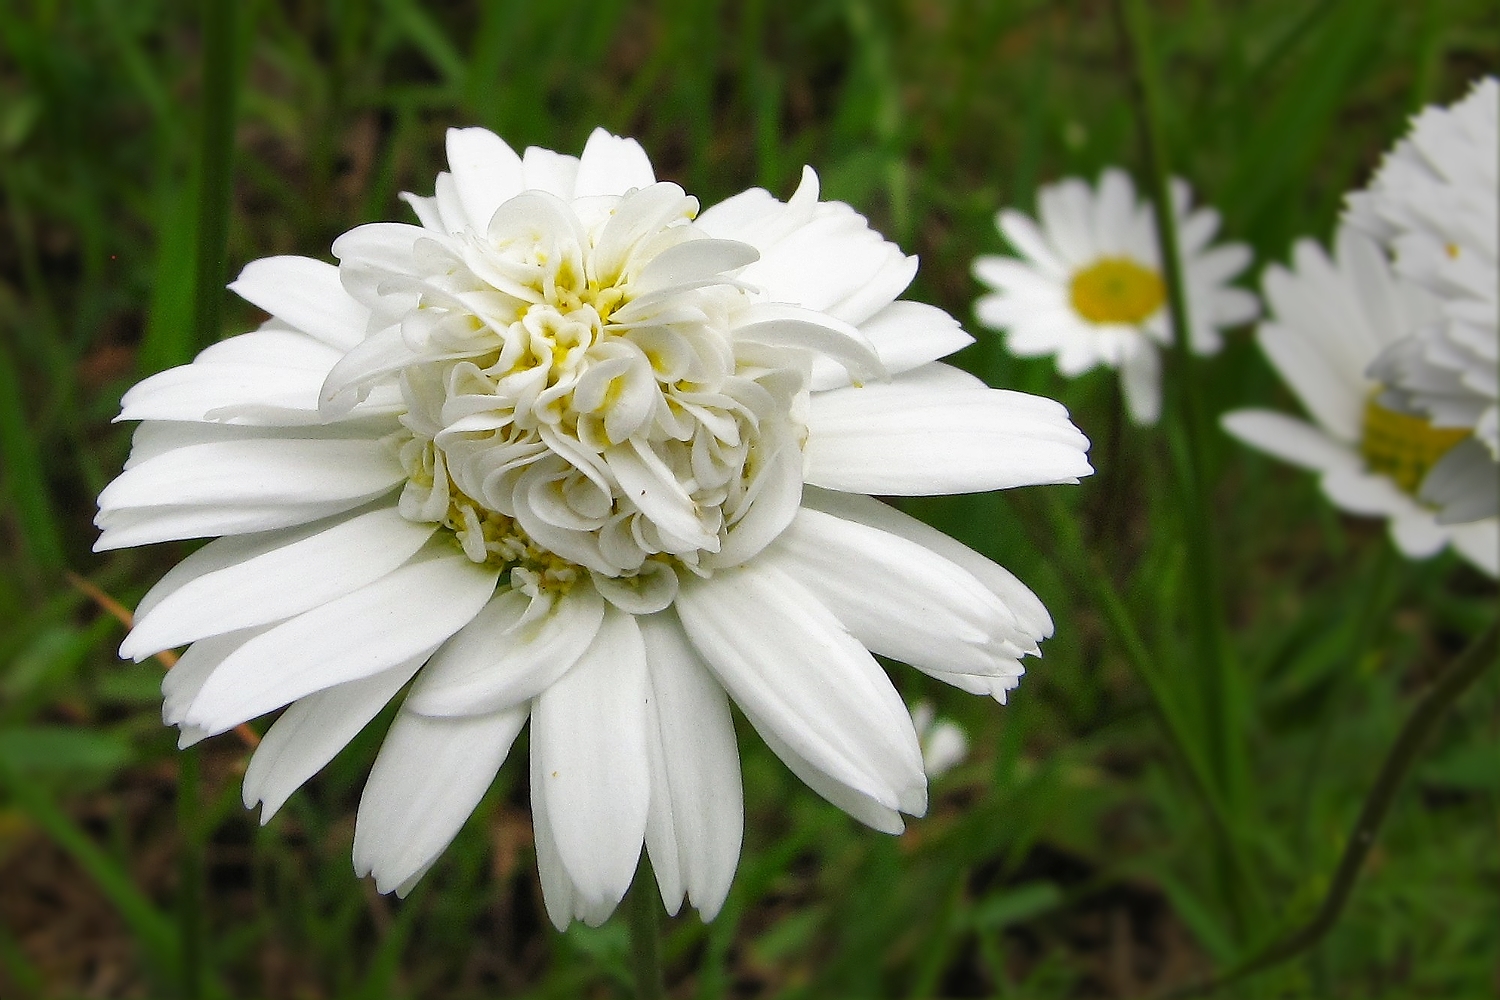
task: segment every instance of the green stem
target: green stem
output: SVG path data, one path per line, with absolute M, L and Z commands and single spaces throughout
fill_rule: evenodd
M 1189 567 L 1192 577 L 1194 629 L 1201 670 L 1207 731 L 1219 736 L 1210 743 L 1218 775 L 1232 801 L 1238 802 L 1248 776 L 1232 710 L 1233 688 L 1227 644 L 1224 637 L 1222 598 L 1210 522 L 1211 500 L 1206 467 L 1206 413 L 1191 351 L 1191 328 L 1178 241 L 1177 222 L 1170 192 L 1170 167 L 1163 135 L 1163 103 L 1149 24 L 1142 0 L 1119 0 L 1118 5 L 1134 75 L 1138 120 L 1173 339 L 1166 383 L 1181 412 L 1176 425 L 1184 437 L 1183 447 L 1170 448 L 1185 502 L 1180 511 L 1187 532 Z
M 231 195 L 237 73 L 236 20 L 242 5 L 224 0 L 202 0 L 202 63 L 203 101 L 200 133 L 194 327 L 197 337 L 218 340 L 226 261 L 226 251 Z M 200 787 L 197 751 L 189 751 L 182 755 L 178 783 L 178 817 L 183 846 L 180 862 L 180 888 L 178 906 L 182 998 L 196 1000 L 203 996 L 206 978 L 206 959 L 203 934 L 204 906 L 203 825 L 199 801 Z
M 1207 469 L 1207 421 L 1191 347 L 1191 325 L 1179 250 L 1176 214 L 1170 191 L 1170 166 L 1163 134 L 1164 103 L 1151 30 L 1142 0 L 1116 0 L 1115 8 L 1131 68 L 1139 131 L 1171 326 L 1172 345 L 1164 373 L 1165 394 L 1177 412 L 1167 424 L 1169 449 L 1179 489 L 1177 511 L 1186 547 L 1193 663 L 1184 680 L 1197 689 L 1197 732 L 1206 750 L 1218 798 L 1238 825 L 1251 813 L 1249 763 L 1238 707 L 1242 699 L 1225 632 L 1226 617 L 1210 519 L 1213 508 Z M 1242 932 L 1255 926 L 1263 909 L 1261 884 L 1247 873 L 1233 842 L 1219 862 L 1220 879 L 1229 905 Z
M 1268 969 L 1312 948 L 1336 925 L 1396 795 L 1427 739 L 1461 695 L 1495 662 L 1500 651 L 1500 621 L 1495 621 L 1459 656 L 1418 703 L 1383 762 L 1376 779 L 1361 808 L 1327 893 L 1314 915 L 1301 926 L 1279 938 L 1223 976 L 1171 995 L 1176 999 L 1212 994 L 1228 985 Z
M 178 822 L 182 845 L 179 860 L 179 888 L 177 904 L 180 969 L 180 996 L 187 1000 L 201 1000 L 204 989 L 205 973 L 203 927 L 204 889 L 204 863 L 199 799 L 200 791 L 198 751 L 190 747 L 180 757 L 177 795 Z
M 1129 611 L 1100 560 L 1088 550 L 1075 519 L 1054 492 L 1042 492 L 1055 537 L 1062 543 L 1065 565 L 1103 613 L 1107 627 L 1152 700 L 1153 707 L 1187 773 L 1221 849 L 1244 879 L 1250 875 L 1238 852 L 1226 808 L 1207 762 L 1202 755 L 1189 720 L 1137 629 Z
M 241 5 L 223 0 L 203 0 L 203 46 L 202 55 L 203 101 L 200 145 L 195 298 L 194 318 L 197 337 L 217 340 L 220 330 L 220 314 L 227 267 L 226 252 L 231 197 L 233 145 L 237 83 L 236 18 Z
M 643 852 L 639 868 L 629 894 L 628 904 L 632 962 L 638 1000 L 661 1000 L 665 996 L 664 977 L 662 967 L 659 921 L 653 874 L 649 860 Z

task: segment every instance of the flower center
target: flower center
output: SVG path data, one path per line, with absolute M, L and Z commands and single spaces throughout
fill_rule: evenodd
M 572 203 L 536 191 L 501 205 L 484 236 L 468 231 L 449 242 L 418 240 L 409 281 L 389 281 L 389 294 L 408 296 L 399 322 L 405 344 L 418 344 L 418 357 L 398 370 L 405 411 L 396 444 L 409 477 L 399 507 L 410 519 L 444 524 L 470 559 L 508 569 L 511 587 L 554 597 L 588 575 L 606 597 L 634 611 L 656 610 L 675 596 L 677 569 L 703 574 L 749 557 L 745 538 L 767 534 L 766 518 L 751 515 L 765 495 L 790 519 L 789 491 L 799 491 L 810 363 L 802 353 L 735 340 L 732 318 L 749 304 L 747 290 L 727 274 L 755 258 L 751 247 L 705 237 L 690 224 L 698 205 L 672 184 L 656 184 L 620 198 L 591 198 Z
M 1365 405 L 1360 450 L 1369 470 L 1389 476 L 1405 492 L 1415 495 L 1427 473 L 1446 453 L 1468 436 L 1467 429 L 1435 428 L 1428 419 L 1382 407 L 1372 395 Z
M 1097 324 L 1134 324 L 1144 321 L 1157 311 L 1165 300 L 1165 287 L 1158 273 L 1128 258 L 1105 257 L 1075 274 L 1070 285 L 1071 302 L 1076 312 L 1090 322 Z

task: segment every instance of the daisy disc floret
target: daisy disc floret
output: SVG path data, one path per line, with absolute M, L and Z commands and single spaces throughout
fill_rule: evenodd
M 1265 272 L 1263 288 L 1271 316 L 1257 328 L 1260 347 L 1312 417 L 1312 423 L 1269 410 L 1238 410 L 1222 419 L 1227 431 L 1254 447 L 1320 474 L 1322 490 L 1336 507 L 1354 514 L 1387 518 L 1393 543 L 1408 557 L 1426 558 L 1451 545 L 1461 556 L 1493 577 L 1500 572 L 1500 519 L 1493 516 L 1460 524 L 1443 524 L 1434 505 L 1422 499 L 1419 488 L 1432 470 L 1468 438 L 1468 432 L 1439 426 L 1424 415 L 1406 413 L 1386 405 L 1383 386 L 1367 377 L 1370 362 L 1412 330 L 1439 314 L 1440 304 L 1420 286 L 1396 273 L 1379 245 L 1362 231 L 1346 224 L 1339 229 L 1332 259 L 1314 240 L 1297 242 L 1290 269 L 1274 265 Z
M 1120 370 L 1126 405 L 1135 423 L 1154 424 L 1160 413 L 1160 349 L 1171 342 L 1166 292 L 1149 201 L 1138 199 L 1129 176 L 1116 168 L 1103 172 L 1096 189 L 1074 177 L 1039 189 L 1037 220 L 1014 209 L 1001 210 L 995 223 L 1018 257 L 983 256 L 974 261 L 974 276 L 991 290 L 974 303 L 981 324 L 1006 331 L 1006 349 L 1019 356 L 1055 355 L 1059 372 L 1071 378 L 1100 365 Z M 1251 262 L 1249 248 L 1237 242 L 1210 247 L 1220 221 L 1213 209 L 1192 210 L 1188 186 L 1178 179 L 1171 187 L 1191 323 L 1189 342 L 1195 353 L 1212 354 L 1221 347 L 1220 330 L 1254 320 L 1259 308 L 1253 294 L 1226 285 Z
M 917 266 L 845 204 L 821 201 L 811 169 L 787 203 L 753 188 L 705 211 L 675 183 L 658 181 L 640 145 L 596 130 L 579 158 L 532 147 L 519 156 L 491 132 L 472 128 L 448 133 L 448 163 L 431 197 L 406 196 L 420 223 L 363 225 L 334 242 L 335 265 L 296 256 L 253 261 L 230 287 L 272 318 L 127 392 L 120 419 L 141 421 L 126 469 L 100 496 L 98 549 L 212 536 L 144 597 L 121 653 L 135 658 L 190 643 L 164 684 L 164 715 L 186 744 L 281 709 L 249 764 L 243 794 L 267 819 L 391 701 L 406 691 L 365 787 L 355 828 L 354 865 L 383 891 L 409 891 L 459 831 L 527 723 L 536 853 L 546 907 L 555 924 L 604 921 L 627 890 L 644 845 L 669 911 L 687 898 L 707 917 L 723 904 L 739 853 L 743 811 L 731 700 L 789 768 L 814 790 L 861 821 L 890 832 L 926 807 L 921 747 L 903 701 L 872 653 L 893 657 L 966 690 L 1004 700 L 1053 624 L 1033 594 L 999 565 L 865 494 L 920 495 L 1075 481 L 1089 472 L 1086 441 L 1054 401 L 994 389 L 938 360 L 971 340 L 942 310 L 900 299 Z

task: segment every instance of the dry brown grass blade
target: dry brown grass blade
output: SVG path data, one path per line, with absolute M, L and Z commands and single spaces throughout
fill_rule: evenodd
M 128 629 L 133 627 L 133 614 L 129 609 L 91 581 L 71 571 L 66 571 L 65 576 L 71 586 L 92 600 L 98 607 L 118 620 Z M 260 736 L 247 724 L 243 723 L 233 729 L 235 733 L 248 748 L 253 749 L 260 744 Z M 169 670 L 177 663 L 178 656 L 169 650 L 155 654 L 155 659 Z

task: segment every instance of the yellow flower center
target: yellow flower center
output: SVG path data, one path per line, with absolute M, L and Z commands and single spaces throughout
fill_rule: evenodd
M 1097 324 L 1134 324 L 1144 321 L 1158 310 L 1165 300 L 1165 287 L 1159 273 L 1127 258 L 1105 256 L 1073 276 L 1070 286 L 1071 301 L 1076 312 L 1089 322 Z
M 1392 410 L 1382 406 L 1372 397 L 1365 405 L 1360 449 L 1369 470 L 1389 476 L 1408 494 L 1415 494 L 1427 472 L 1450 450 L 1469 435 L 1466 429 L 1436 428 L 1425 418 Z

